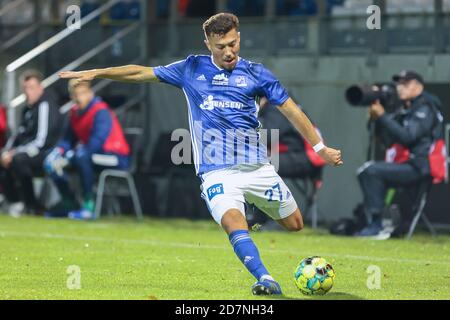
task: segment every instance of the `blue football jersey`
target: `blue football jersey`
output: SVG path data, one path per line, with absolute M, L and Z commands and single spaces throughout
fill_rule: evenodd
M 221 68 L 214 63 L 212 56 L 202 55 L 190 55 L 186 59 L 164 66 L 155 67 L 154 72 L 160 81 L 173 85 L 183 90 L 188 104 L 189 122 L 193 151 L 193 157 L 197 175 L 210 171 L 238 164 L 246 164 L 265 163 L 269 162 L 266 147 L 262 142 L 259 131 L 261 126 L 257 118 L 259 106 L 256 101 L 257 97 L 266 97 L 272 105 L 282 105 L 288 98 L 288 93 L 275 76 L 260 63 L 255 63 L 240 57 L 234 69 L 230 71 Z

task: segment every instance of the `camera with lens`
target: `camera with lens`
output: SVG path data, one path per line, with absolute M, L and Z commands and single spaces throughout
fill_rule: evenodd
M 378 83 L 371 85 L 353 85 L 346 90 L 346 98 L 349 104 L 356 107 L 365 107 L 369 106 L 377 100 L 379 100 L 381 104 L 384 108 L 387 113 L 392 113 L 402 106 L 402 102 L 398 96 L 395 83 Z

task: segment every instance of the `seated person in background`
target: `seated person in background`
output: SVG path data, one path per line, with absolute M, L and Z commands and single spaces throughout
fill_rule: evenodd
M 397 93 L 403 104 L 403 108 L 392 114 L 387 114 L 383 106 L 377 101 L 370 107 L 370 117 L 376 121 L 377 130 L 387 145 L 392 147 L 387 152 L 387 161 L 370 161 L 364 164 L 358 171 L 358 176 L 364 199 L 364 209 L 368 219 L 366 227 L 355 235 L 360 236 L 375 236 L 379 239 L 386 239 L 390 237 L 390 233 L 382 229 L 382 212 L 384 208 L 386 191 L 390 187 L 412 187 L 428 177 L 433 177 L 436 182 L 443 179 L 442 170 L 434 170 L 435 164 L 444 169 L 444 165 L 439 166 L 439 161 L 430 161 L 430 155 L 437 153 L 439 159 L 439 152 L 442 162 L 446 162 L 443 155 L 442 144 L 434 146 L 440 134 L 440 114 L 436 104 L 431 95 L 424 91 L 424 82 L 422 76 L 413 71 L 403 71 L 399 74 L 392 76 L 397 85 Z
M 1 104 L 0 105 L 0 148 L 1 150 L 4 146 L 6 142 L 7 132 L 8 132 L 7 117 L 6 107 Z M 3 188 L 0 184 L 0 205 L 1 203 L 2 205 L 5 200 Z
M 240 16 L 263 16 L 265 8 L 265 0 L 229 0 L 227 4 L 228 10 Z
M 314 0 L 277 0 L 276 3 L 277 15 L 298 16 L 306 16 L 314 15 L 318 14 L 318 1 Z M 333 12 L 333 7 L 338 6 L 342 6 L 345 0 L 326 0 L 325 5 L 326 14 L 329 15 Z
M 139 0 L 123 0 L 114 5 L 110 10 L 110 18 L 113 20 L 138 20 L 140 16 L 140 4 Z
M 100 4 L 98 0 L 83 0 L 81 4 L 80 9 L 81 17 L 83 18 L 99 8 L 100 6 Z M 100 20 L 100 16 L 99 16 L 94 19 L 95 20 Z
M 276 5 L 277 3 L 277 14 L 280 15 L 296 16 L 301 15 L 313 15 L 317 14 L 317 4 L 315 0 L 277 0 Z
M 7 132 L 8 132 L 7 113 L 6 108 L 4 105 L 0 104 L 0 149 L 3 148 L 6 142 Z
M 215 13 L 216 11 L 216 3 L 215 1 L 205 0 L 190 0 L 188 4 L 187 5 L 186 12 L 186 16 L 189 17 L 202 17 L 209 16 Z
M 75 104 L 70 110 L 68 127 L 63 138 L 45 160 L 45 169 L 51 176 L 55 182 L 62 198 L 61 207 L 45 214 L 49 216 L 67 216 L 73 219 L 94 219 L 94 197 L 93 193 L 94 169 L 108 168 L 125 169 L 129 168 L 130 150 L 121 126 L 115 114 L 104 101 L 95 95 L 88 82 L 77 83 L 71 79 L 68 86 L 71 97 Z M 70 188 L 67 173 L 62 169 L 69 164 L 77 171 L 81 179 L 82 187 L 82 205 L 81 210 L 73 210 L 77 203 Z
M 33 176 L 41 174 L 43 161 L 48 153 L 54 146 L 61 136 L 62 128 L 62 116 L 54 99 L 44 88 L 41 83 L 43 76 L 37 70 L 27 70 L 21 75 L 19 80 L 26 98 L 26 105 L 23 110 L 21 123 L 16 134 L 10 138 L 1 153 L 0 179 L 4 190 L 4 194 L 9 204 L 9 214 L 18 217 L 23 213 L 41 213 L 42 209 L 38 203 L 35 194 L 32 180 Z

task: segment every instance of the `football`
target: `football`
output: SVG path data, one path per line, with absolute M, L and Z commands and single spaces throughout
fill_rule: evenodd
M 294 274 L 294 280 L 297 287 L 303 294 L 310 295 L 323 295 L 330 291 L 334 284 L 335 274 L 333 267 L 323 258 L 318 256 L 312 256 L 314 257 L 309 257 L 302 260 L 297 267 Z

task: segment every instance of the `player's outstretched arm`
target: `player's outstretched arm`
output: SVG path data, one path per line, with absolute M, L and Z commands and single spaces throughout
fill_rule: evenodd
M 73 78 L 79 81 L 91 81 L 97 78 L 110 79 L 115 81 L 136 83 L 149 82 L 155 82 L 159 81 L 154 73 L 153 68 L 136 65 L 125 65 L 127 66 L 113 67 L 101 69 L 95 69 L 83 71 L 64 71 L 59 73 L 60 78 Z
M 307 141 L 313 146 L 318 146 L 322 141 L 308 117 L 304 113 L 295 103 L 290 97 L 288 100 L 278 107 L 281 112 L 294 126 Z M 317 152 L 329 165 L 338 166 L 342 165 L 343 163 L 341 156 L 341 151 L 329 147 L 323 146 L 321 150 Z

